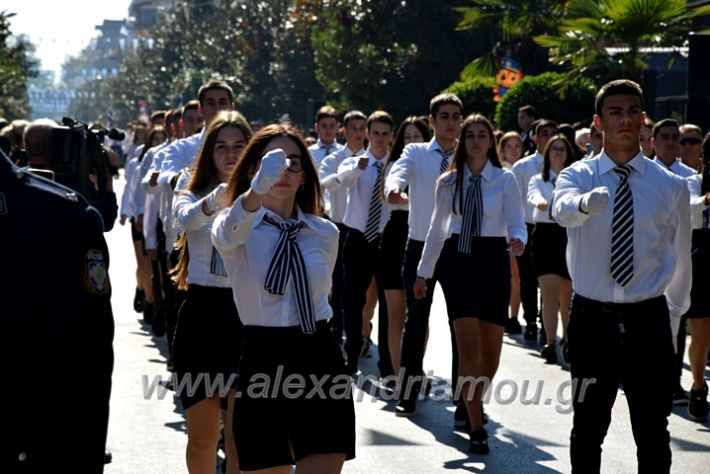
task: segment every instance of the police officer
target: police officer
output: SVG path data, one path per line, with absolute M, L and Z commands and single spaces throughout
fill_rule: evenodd
M 0 473 L 58 472 L 103 473 L 113 361 L 112 344 L 114 325 L 110 301 L 111 289 L 108 273 L 108 251 L 103 235 L 103 223 L 98 213 L 77 192 L 14 166 L 4 154 L 0 153 L 0 315 L 0 372 L 2 376 L 0 402 L 5 414 L 0 430 Z

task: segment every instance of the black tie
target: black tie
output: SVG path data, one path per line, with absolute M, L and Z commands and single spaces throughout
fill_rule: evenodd
M 610 274 L 620 286 L 626 286 L 633 276 L 633 231 L 634 223 L 632 194 L 628 181 L 632 168 L 628 165 L 622 165 L 613 170 L 620 178 L 614 201 L 612 224 L 611 255 Z
M 466 192 L 464 206 L 462 214 L 462 219 L 460 237 L 458 247 L 458 251 L 466 254 L 470 254 L 472 236 L 479 236 L 481 232 L 481 220 L 483 211 L 483 207 L 481 185 L 481 175 L 477 176 L 472 176 L 468 179 L 470 183 Z
M 442 156 L 442 160 L 440 164 L 440 174 L 444 173 L 447 169 L 449 165 L 449 159 L 454 152 L 455 149 L 452 149 L 446 152 L 439 148 L 438 150 L 441 154 Z
M 274 254 L 268 268 L 265 285 L 265 289 L 272 294 L 283 295 L 290 276 L 293 282 L 298 309 L 299 321 L 303 334 L 315 334 L 315 312 L 313 306 L 306 265 L 296 240 L 296 236 L 304 225 L 302 221 L 277 222 L 265 215 L 263 219 L 267 224 L 274 226 L 281 230 Z
M 379 228 L 382 206 L 381 192 L 382 174 L 382 163 L 378 161 L 373 164 L 376 169 L 377 174 L 371 196 L 365 232 L 365 238 L 368 243 L 374 241 L 379 234 Z

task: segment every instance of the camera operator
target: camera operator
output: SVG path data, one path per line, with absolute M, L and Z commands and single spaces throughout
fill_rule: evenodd
M 88 192 L 83 193 L 69 181 L 56 176 L 52 166 L 55 159 L 56 146 L 55 139 L 59 125 L 50 119 L 38 119 L 27 126 L 24 133 L 24 139 L 29 167 L 32 171 L 43 170 L 38 173 L 56 180 L 70 187 L 81 194 L 94 207 L 98 210 L 103 220 L 104 232 L 108 232 L 113 228 L 118 212 L 116 195 L 113 190 L 112 175 L 108 173 L 98 173 L 95 169 L 88 177 L 92 184 L 87 186 Z M 110 155 L 103 151 L 104 163 L 98 165 L 110 168 L 111 162 Z M 98 182 L 99 176 L 105 176 L 104 180 L 105 192 L 102 196 L 99 191 L 101 187 Z

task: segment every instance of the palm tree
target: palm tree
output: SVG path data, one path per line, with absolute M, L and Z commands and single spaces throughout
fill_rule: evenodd
M 568 76 L 585 76 L 601 83 L 619 76 L 639 81 L 647 65 L 643 59 L 641 49 L 649 47 L 679 47 L 687 44 L 687 34 L 691 28 L 691 18 L 710 14 L 710 6 L 690 8 L 685 0 L 569 0 L 566 5 L 564 20 L 559 24 L 559 35 L 543 34 L 534 37 L 535 42 L 542 47 L 549 48 L 551 62 L 569 68 Z
M 563 15 L 565 0 L 522 0 L 513 2 L 504 0 L 468 0 L 471 5 L 454 8 L 463 15 L 457 30 L 474 30 L 479 35 L 480 40 L 492 45 L 489 53 L 474 60 L 461 72 L 464 79 L 476 76 L 493 76 L 498 70 L 504 57 L 513 57 L 521 64 L 524 74 L 537 74 L 551 70 L 546 47 L 539 46 L 533 39 L 534 35 L 557 34 L 557 26 Z

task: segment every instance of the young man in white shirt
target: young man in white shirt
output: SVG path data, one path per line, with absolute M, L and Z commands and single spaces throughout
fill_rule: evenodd
M 644 119 L 642 90 L 637 83 L 619 79 L 603 85 L 596 97 L 594 122 L 604 133 L 604 148 L 599 156 L 578 162 L 562 171 L 557 181 L 554 194 L 553 217 L 568 230 L 567 260 L 575 292 L 569 326 L 569 352 L 574 392 L 574 415 L 570 449 L 572 472 L 600 472 L 601 447 L 611 421 L 612 408 L 621 382 L 628 402 L 632 428 L 636 445 L 639 472 L 669 472 L 671 463 L 670 438 L 666 423 L 672 408 L 674 339 L 680 316 L 688 309 L 691 274 L 690 259 L 690 212 L 689 193 L 685 181 L 647 160 L 639 147 L 639 134 Z
M 684 124 L 679 127 L 680 133 L 680 138 L 679 142 L 680 146 L 680 158 L 684 165 L 699 171 L 702 167 L 701 146 L 703 139 L 702 129 L 698 126 L 693 124 Z
M 528 235 L 532 235 L 535 223 L 533 217 L 534 207 L 527 202 L 527 192 L 531 178 L 542 172 L 543 164 L 543 152 L 549 139 L 557 133 L 557 125 L 554 121 L 546 119 L 539 119 L 535 126 L 535 138 L 538 150 L 513 164 L 512 171 L 515 177 L 521 194 L 521 198 L 525 211 L 525 217 Z M 533 268 L 531 254 L 531 238 L 526 245 L 524 253 L 517 257 L 517 261 L 520 275 L 521 301 L 523 308 L 523 317 L 527 324 L 524 334 L 524 339 L 528 341 L 536 341 L 538 336 L 537 320 L 539 315 L 537 287 L 538 288 L 537 278 Z M 540 333 L 544 340 L 544 331 Z
M 333 315 L 329 322 L 330 327 L 338 342 L 341 342 L 343 327 L 342 304 L 341 298 L 343 286 L 343 264 L 342 259 L 343 247 L 347 233 L 347 227 L 343 223 L 347 202 L 348 189 L 337 180 L 337 173 L 339 165 L 347 158 L 360 156 L 365 153 L 364 145 L 366 133 L 367 119 L 363 112 L 354 109 L 345 115 L 343 121 L 343 133 L 346 139 L 346 145 L 324 158 L 320 165 L 319 172 L 319 177 L 322 190 L 329 195 L 327 203 L 326 214 L 340 231 L 339 238 L 338 256 L 333 273 L 333 278 L 331 296 L 331 304 Z
M 332 106 L 326 105 L 319 109 L 316 115 L 316 121 L 314 128 L 318 135 L 318 139 L 316 143 L 308 147 L 309 152 L 314 160 L 317 171 L 324 158 L 342 147 L 336 140 L 338 129 L 337 111 Z
M 684 178 L 697 174 L 697 171 L 687 166 L 679 159 L 680 149 L 680 132 L 678 122 L 672 119 L 664 119 L 655 123 L 652 129 L 652 135 L 651 142 L 656 151 L 656 156 L 653 161 L 660 166 L 664 167 L 672 173 Z
M 378 336 L 379 369 L 382 377 L 393 375 L 387 340 L 387 322 L 386 304 L 381 278 L 380 237 L 379 226 L 382 215 L 382 183 L 384 179 L 384 167 L 394 127 L 394 121 L 388 113 L 383 111 L 375 111 L 367 119 L 367 138 L 370 145 L 365 155 L 345 159 L 338 168 L 337 178 L 348 190 L 348 200 L 343 222 L 348 228 L 347 235 L 343 248 L 343 285 L 342 298 L 343 316 L 346 338 L 344 347 L 347 355 L 348 369 L 352 375 L 357 372 L 357 366 L 363 343 L 362 326 L 362 314 L 366 299 L 366 292 L 374 275 L 377 286 L 379 307 Z
M 401 364 L 403 371 L 397 409 L 397 416 L 409 416 L 414 413 L 417 399 L 423 381 L 423 362 L 426 336 L 435 285 L 438 280 L 438 274 L 427 280 L 427 296 L 418 300 L 414 294 L 413 289 L 417 274 L 417 268 L 423 249 L 435 204 L 435 187 L 437 179 L 449 166 L 455 150 L 463 116 L 463 106 L 459 98 L 452 94 L 441 94 L 431 99 L 429 121 L 434 129 L 434 138 L 427 143 L 413 143 L 406 146 L 387 177 L 385 185 L 385 193 L 389 203 L 399 204 L 405 191 L 409 198 L 409 232 L 403 265 L 403 275 L 407 309 L 407 315 L 402 339 Z M 450 324 L 452 339 L 452 381 L 457 381 L 457 353 L 453 331 Z

